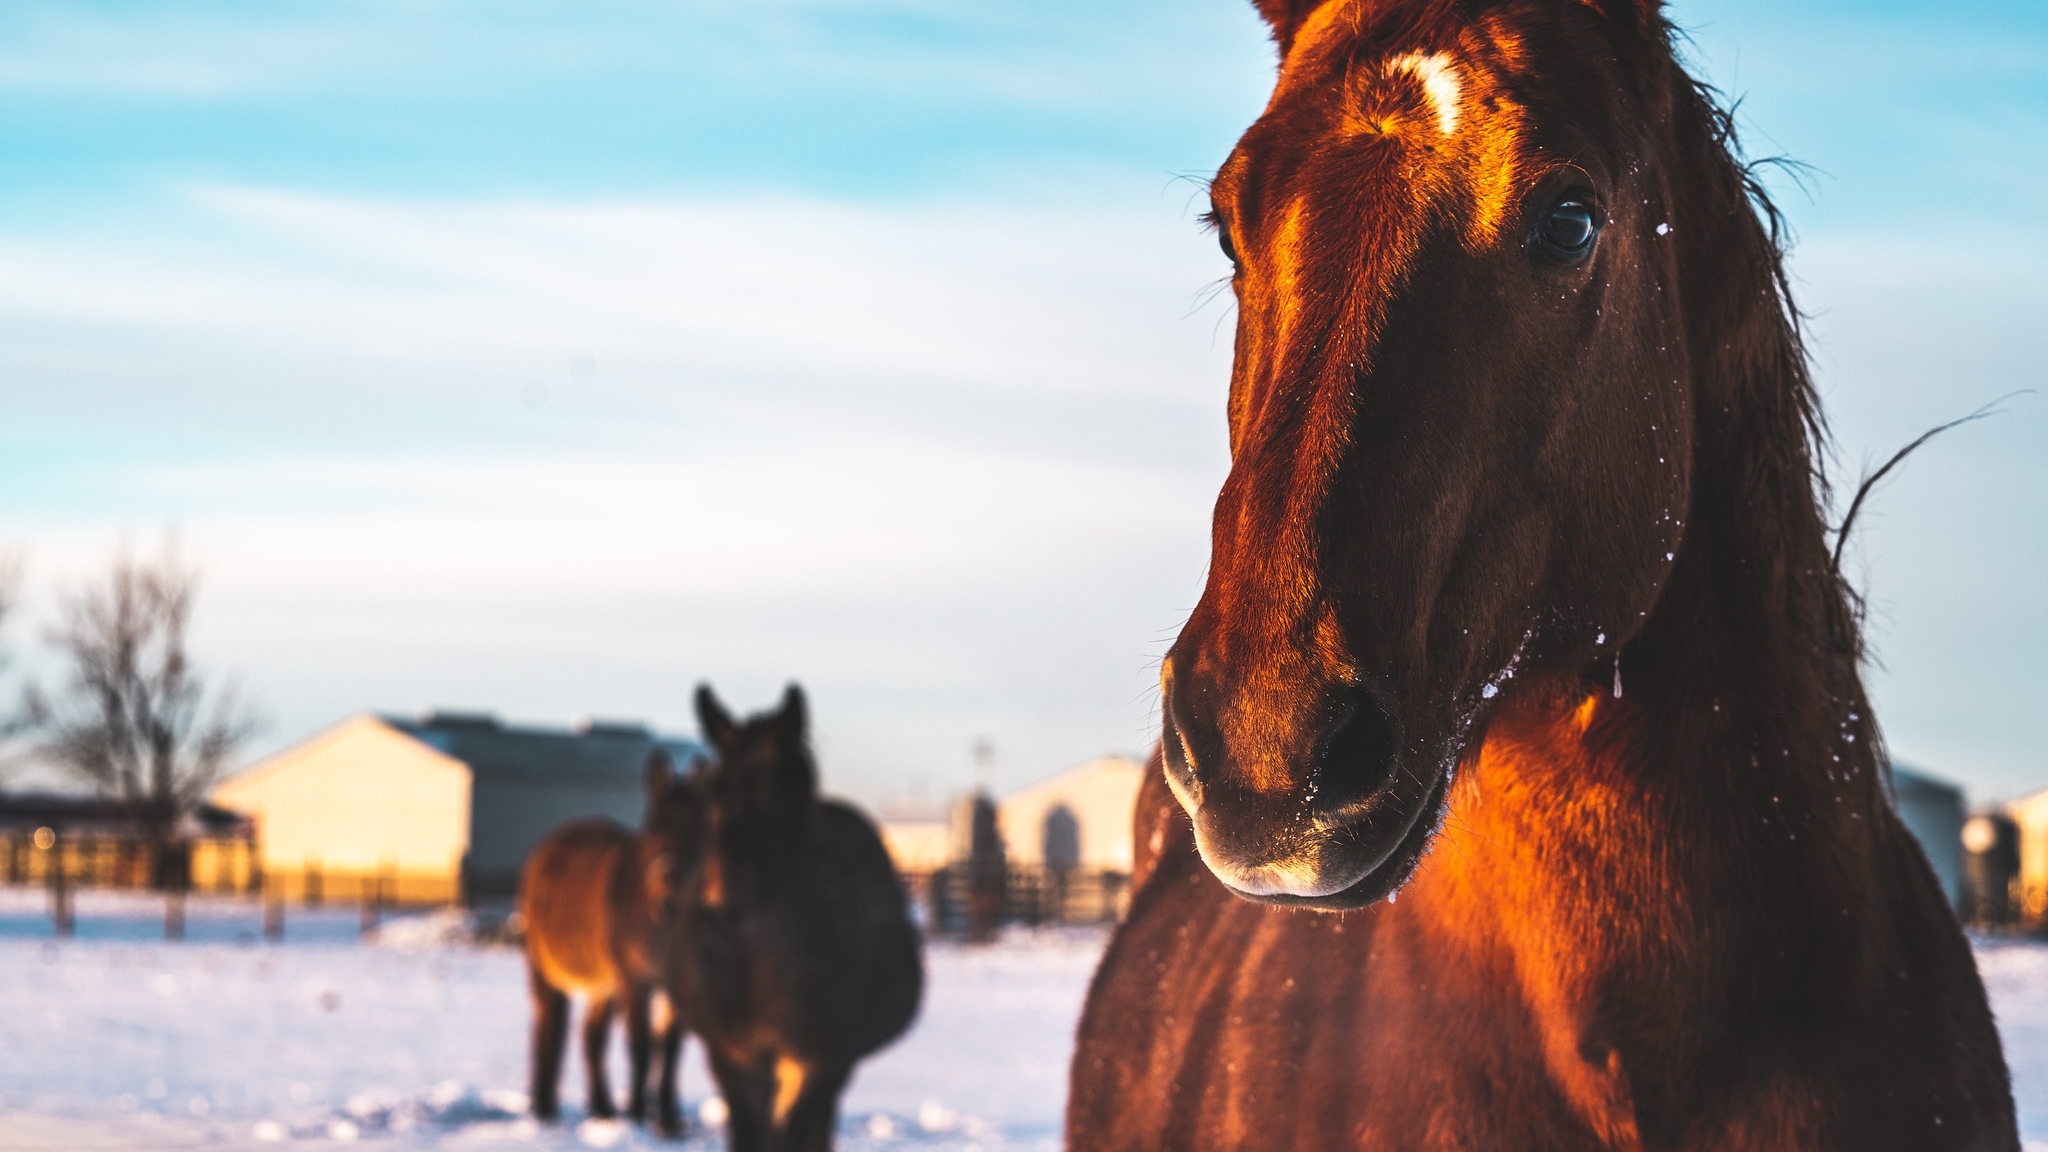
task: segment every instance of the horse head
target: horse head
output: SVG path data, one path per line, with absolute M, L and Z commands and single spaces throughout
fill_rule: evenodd
M 1445 810 L 1452 777 L 1497 710 L 1552 675 L 1597 676 L 1642 626 L 1684 549 L 1694 461 L 1693 351 L 1680 310 L 1688 256 L 1725 225 L 1680 213 L 1700 173 L 1685 168 L 1674 101 L 1696 95 L 1669 56 L 1654 0 L 1259 0 L 1283 55 L 1274 95 L 1213 180 L 1211 219 L 1232 266 L 1238 317 L 1228 411 L 1232 466 L 1215 507 L 1207 587 L 1162 666 L 1165 770 L 1211 870 L 1241 896 L 1326 909 L 1363 906 L 1394 892 L 1418 864 Z
M 687 773 L 677 774 L 670 752 L 658 746 L 649 752 L 643 770 L 645 800 L 639 845 L 643 882 L 651 919 L 665 923 L 677 894 L 702 857 L 705 834 L 705 801 L 702 791 L 702 763 L 693 764 Z
M 707 810 L 703 903 L 715 907 L 724 902 L 734 882 L 755 883 L 793 862 L 792 846 L 811 830 L 818 807 L 818 773 L 809 743 L 807 705 L 802 689 L 791 683 L 777 709 L 736 722 L 707 684 L 699 687 L 695 700 L 701 730 L 716 756 L 702 778 Z

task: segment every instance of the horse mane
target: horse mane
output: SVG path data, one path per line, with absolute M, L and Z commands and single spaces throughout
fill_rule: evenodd
M 1793 531 L 1800 535 L 1799 546 L 1819 541 L 1825 550 L 1825 509 L 1833 503 L 1833 484 L 1823 463 L 1833 447 L 1830 432 L 1813 379 L 1805 337 L 1807 315 L 1797 306 L 1786 265 L 1794 237 L 1788 221 L 1760 177 L 1761 170 L 1773 167 L 1797 168 L 1797 162 L 1775 156 L 1752 160 L 1745 155 L 1736 122 L 1741 99 L 1731 99 L 1711 84 L 1687 73 L 1683 80 L 1694 114 L 1702 118 L 1711 148 L 1708 156 L 1726 159 L 1739 192 L 1734 202 L 1756 225 L 1740 261 L 1703 262 L 1706 269 L 1726 269 L 1736 280 L 1761 268 L 1771 290 L 1767 310 L 1775 323 L 1764 326 L 1748 353 L 1759 358 L 1766 393 L 1787 409 L 1774 412 L 1777 421 L 1798 431 L 1797 438 L 1772 437 L 1764 441 L 1782 455 L 1775 465 L 1801 478 L 1819 535 L 1802 522 Z M 1835 650 L 1853 660 L 1861 660 L 1864 601 L 1860 593 L 1842 577 L 1831 553 L 1823 585 L 1828 636 Z M 1684 34 L 1660 16 L 1659 32 L 1669 44 Z M 1787 539 L 1787 559 L 1801 549 Z
M 1607 739 L 1695 764 L 1709 745 L 1712 720 L 1683 702 L 1735 708 L 1746 716 L 1744 747 L 1722 745 L 1720 756 L 1747 754 L 1753 786 L 1818 790 L 1837 774 L 1860 798 L 1855 806 L 1871 813 L 1887 804 L 1889 762 L 1862 683 L 1864 599 L 1835 565 L 1827 515 L 1833 489 L 1824 465 L 1831 445 L 1786 264 L 1793 233 L 1759 175 L 1784 159 L 1749 160 L 1743 152 L 1736 123 L 1738 103 L 1686 70 L 1673 47 L 1684 35 L 1660 15 L 1642 29 L 1642 59 L 1669 72 L 1642 76 L 1647 94 L 1666 84 L 1673 165 L 1671 223 L 1681 245 L 1675 289 L 1685 297 L 1695 425 L 1692 494 L 1679 559 L 1663 595 L 1619 657 L 1613 671 L 1644 690 L 1662 680 L 1664 732 L 1625 723 Z

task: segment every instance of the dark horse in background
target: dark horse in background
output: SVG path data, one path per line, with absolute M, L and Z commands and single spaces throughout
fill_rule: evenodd
M 898 1037 L 917 1015 L 923 979 L 920 945 L 899 877 L 875 827 L 853 807 L 820 798 L 803 694 L 792 684 L 777 711 L 736 723 L 706 686 L 695 701 L 702 731 L 716 755 L 704 778 L 703 843 L 693 872 L 678 893 L 678 929 L 686 945 L 673 952 L 669 985 L 692 1030 L 700 1034 L 729 1112 L 730 1142 L 735 1152 L 821 1152 L 832 1147 L 839 1098 L 857 1061 Z
M 1886 800 L 1885 763 L 1862 685 L 1855 600 L 1831 564 L 1816 464 L 1819 419 L 1768 209 L 1732 152 L 1728 119 L 1678 65 L 1656 0 L 1263 0 L 1282 57 L 1274 96 L 1216 176 L 1212 207 L 1240 308 L 1228 408 L 1232 466 L 1216 507 L 1208 585 L 1163 666 L 1163 765 L 1140 797 L 1135 901 L 1093 984 L 1071 1076 L 1069 1149 L 2017 1149 L 2006 1069 L 1971 953 L 1924 858 Z
M 658 750 L 648 757 L 645 835 L 603 817 L 576 819 L 553 829 L 529 854 L 521 880 L 521 906 L 534 1015 L 530 1095 L 535 1116 L 550 1121 L 559 1116 L 558 1084 L 568 1033 L 569 996 L 584 996 L 583 1047 L 589 1115 L 603 1119 L 617 1115 L 604 1064 L 612 1023 L 621 1010 L 625 1016 L 631 1078 L 627 1114 L 636 1121 L 655 1119 L 664 1133 L 681 1133 L 677 1078 L 683 1027 L 673 1009 L 657 1037 L 651 1003 L 668 970 L 668 949 L 676 945 L 670 908 L 672 881 L 693 852 L 693 831 L 700 825 L 699 803 L 689 783 L 677 780 L 667 754 Z M 649 1084 L 658 1043 L 658 1072 Z M 649 1117 L 650 1091 L 657 1115 Z

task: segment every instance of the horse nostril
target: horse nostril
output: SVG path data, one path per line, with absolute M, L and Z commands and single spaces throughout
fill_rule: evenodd
M 1202 791 L 1195 769 L 1195 758 L 1187 742 L 1187 734 L 1184 726 L 1177 722 L 1173 698 L 1169 693 L 1164 702 L 1161 739 L 1163 767 L 1169 783 L 1184 803 L 1199 803 Z
M 1318 760 L 1315 784 L 1315 807 L 1326 812 L 1339 810 L 1368 799 L 1391 783 L 1399 754 L 1401 729 L 1393 712 L 1375 693 L 1363 688 L 1352 688 L 1342 702 L 1336 718 L 1324 740 Z

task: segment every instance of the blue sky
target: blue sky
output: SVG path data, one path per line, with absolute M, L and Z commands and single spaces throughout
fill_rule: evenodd
M 992 739 L 1002 788 L 1151 736 L 1154 663 L 1200 589 L 1209 502 L 1220 479 L 1230 313 L 1204 291 L 1223 271 L 1186 176 L 1209 172 L 1263 102 L 1273 63 L 1260 26 L 1239 0 L 1081 4 L 422 0 L 17 3 L 0 10 L 0 540 L 28 554 L 32 598 L 8 638 L 36 671 L 35 618 L 125 537 L 146 541 L 173 525 L 207 570 L 200 653 L 264 700 L 274 747 L 362 707 L 487 706 L 530 720 L 627 714 L 686 729 L 688 687 L 708 675 L 745 707 L 796 675 L 814 688 L 827 779 L 874 803 L 943 794 L 967 781 L 971 742 Z M 2048 12 L 2037 5 L 1740 1 L 1674 7 L 1706 76 L 1740 96 L 1749 149 L 1812 164 L 1806 189 L 1776 181 L 1801 240 L 1794 261 L 1846 476 L 1930 425 L 2042 379 L 2048 293 Z M 1871 591 L 1879 711 L 1897 755 L 1966 782 L 1979 800 L 2048 785 L 2031 727 L 2048 637 L 2048 398 L 2027 398 L 1925 450 L 1879 497 L 1851 562 Z

